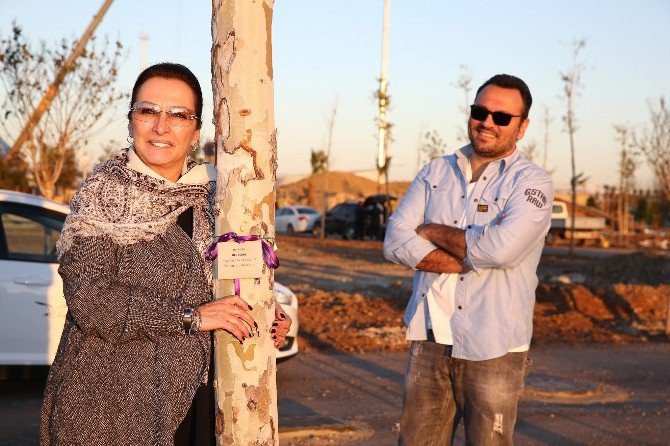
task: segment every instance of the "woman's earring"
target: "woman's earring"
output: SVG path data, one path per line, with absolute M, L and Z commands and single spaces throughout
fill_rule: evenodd
M 127 141 L 129 144 L 133 144 L 133 137 L 130 135 L 127 136 Z

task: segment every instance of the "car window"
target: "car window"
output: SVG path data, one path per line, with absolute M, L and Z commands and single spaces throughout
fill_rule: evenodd
M 342 212 L 343 208 L 343 205 L 336 205 L 336 206 L 332 208 L 329 212 L 332 216 L 339 217 Z
M 34 206 L 4 203 L 0 209 L 0 226 L 2 230 L 2 235 L 4 248 L 0 254 L 3 258 L 14 260 L 57 263 L 55 246 L 62 229 L 65 219 L 64 215 Z
M 299 214 L 310 214 L 308 215 L 318 214 L 318 213 L 315 209 L 307 208 L 299 208 L 298 211 Z

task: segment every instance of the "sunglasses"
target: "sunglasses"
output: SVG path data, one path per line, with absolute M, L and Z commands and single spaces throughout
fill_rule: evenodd
M 158 121 L 160 114 L 163 110 L 158 105 L 148 102 L 143 101 L 134 103 L 130 110 L 130 112 L 135 120 L 142 122 L 148 122 L 154 124 Z M 192 121 L 201 119 L 190 112 L 189 108 L 178 106 L 174 106 L 165 110 L 167 121 L 171 126 L 185 127 L 190 126 Z
M 495 125 L 501 126 L 505 126 L 509 125 L 513 117 L 520 117 L 523 115 L 515 115 L 499 111 L 493 112 L 489 111 L 487 108 L 473 104 L 470 107 L 470 118 L 471 118 L 477 121 L 485 121 L 490 114 Z

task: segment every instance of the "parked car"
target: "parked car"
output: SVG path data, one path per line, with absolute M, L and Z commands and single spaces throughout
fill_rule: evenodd
M 319 233 L 321 226 L 321 215 L 318 210 L 310 206 L 290 205 L 278 209 L 275 214 L 275 224 L 276 232 L 291 235 L 295 233 Z
M 348 240 L 356 238 L 357 232 L 357 218 L 361 218 L 362 208 L 357 201 L 340 203 L 336 205 L 327 212 L 326 217 L 326 222 L 325 231 L 327 235 L 339 235 Z
M 67 308 L 63 294 L 62 280 L 58 274 L 55 245 L 69 210 L 68 206 L 28 194 L 0 190 L 0 365 L 49 365 L 53 361 L 64 324 Z M 283 345 L 277 351 L 277 359 L 289 358 L 298 352 L 298 302 L 296 296 L 287 288 L 275 282 L 274 296 L 293 320 L 292 326 Z
M 606 227 L 606 221 L 605 217 L 597 217 L 575 216 L 574 233 L 574 238 L 579 245 L 585 245 L 587 241 L 592 241 L 604 248 L 610 247 L 609 240 L 605 237 L 603 233 Z M 570 205 L 566 202 L 555 200 L 552 206 L 551 226 L 545 239 L 545 243 L 550 246 L 557 244 L 557 240 L 569 240 L 571 237 L 571 217 L 569 214 L 569 209 Z
M 354 201 L 350 201 L 337 204 L 326 213 L 326 234 L 330 235 L 334 234 L 342 236 L 345 239 L 352 239 L 356 238 L 363 239 L 367 238 L 374 239 L 383 239 L 387 221 L 392 211 L 392 204 L 397 198 L 384 194 L 375 194 L 367 197 L 361 203 Z

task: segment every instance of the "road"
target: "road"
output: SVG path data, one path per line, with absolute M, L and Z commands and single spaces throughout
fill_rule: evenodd
M 529 388 L 544 391 L 544 398 L 530 395 L 520 406 L 516 437 L 516 445 L 609 445 L 667 445 L 670 437 L 670 343 L 649 344 L 619 345 L 542 346 L 532 348 L 533 369 L 529 378 Z M 280 417 L 280 439 L 282 445 L 351 445 L 384 446 L 395 444 L 394 425 L 400 410 L 402 377 L 406 354 L 345 354 L 303 353 L 279 365 L 278 386 Z M 38 420 L 45 369 L 31 369 L 34 378 L 26 380 L 17 376 L 0 381 L 0 444 L 10 446 L 36 445 Z M 455 445 L 464 445 L 463 432 L 460 428 Z M 290 431 L 289 427 L 297 422 L 304 424 L 301 429 Z M 313 426 L 319 424 L 332 430 L 319 430 Z
M 521 445 L 609 445 L 667 445 L 670 437 L 670 372 L 670 343 L 613 346 L 558 346 L 534 347 L 531 353 L 534 363 L 528 382 L 530 394 L 520 406 L 515 443 Z M 317 445 L 326 444 L 384 446 L 395 444 L 394 424 L 398 417 L 401 403 L 401 388 L 405 354 L 389 354 L 337 355 L 303 354 L 279 367 L 280 423 L 281 427 L 281 407 L 299 401 L 302 410 L 327 415 L 359 424 L 358 430 L 351 433 L 338 433 L 322 439 L 284 436 L 282 444 L 301 445 Z M 463 431 L 461 427 L 455 444 L 464 445 Z M 531 396 L 540 393 L 545 397 Z M 284 410 L 285 417 L 291 414 Z

